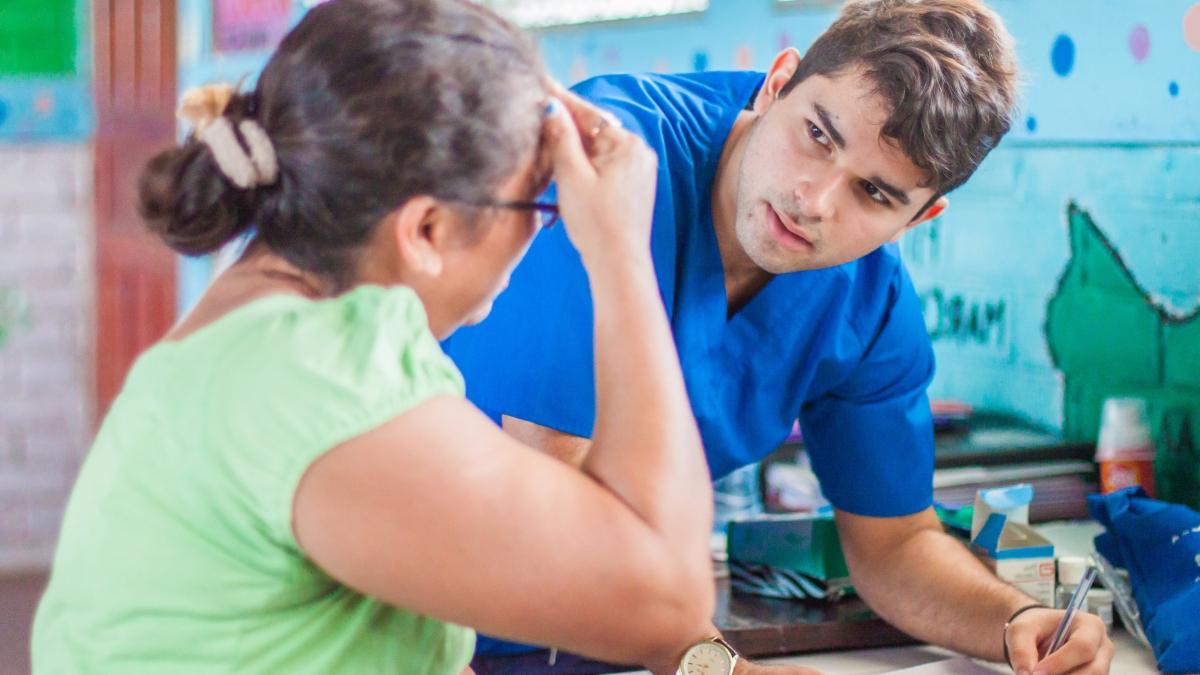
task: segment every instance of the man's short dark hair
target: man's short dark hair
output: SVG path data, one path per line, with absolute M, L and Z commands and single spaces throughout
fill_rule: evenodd
M 834 76 L 852 68 L 860 68 L 892 109 L 881 133 L 893 141 L 927 177 L 923 185 L 934 189 L 936 195 L 948 193 L 966 181 L 1011 126 L 1018 82 L 1016 59 L 1012 40 L 998 15 L 978 0 L 852 0 L 846 3 L 835 22 L 814 42 L 781 92 L 782 96 L 812 75 Z

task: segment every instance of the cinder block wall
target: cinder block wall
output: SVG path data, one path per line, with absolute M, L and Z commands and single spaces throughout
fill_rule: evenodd
M 91 148 L 86 142 L 0 145 L 0 401 L 0 572 L 46 566 L 51 558 L 65 502 L 90 438 L 90 360 L 92 315 Z

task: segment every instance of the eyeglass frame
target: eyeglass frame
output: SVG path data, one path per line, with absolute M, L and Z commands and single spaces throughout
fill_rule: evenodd
M 546 229 L 552 227 L 561 220 L 561 214 L 557 203 L 549 202 L 500 200 L 496 201 L 488 200 L 473 200 L 451 199 L 450 201 L 470 206 L 486 208 L 500 208 L 527 211 L 534 211 L 539 214 L 541 222 L 540 227 Z M 549 220 L 545 220 L 548 216 Z

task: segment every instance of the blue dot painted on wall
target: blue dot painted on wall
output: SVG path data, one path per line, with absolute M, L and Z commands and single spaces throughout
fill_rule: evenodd
M 1178 82 L 1173 81 L 1169 82 L 1168 91 L 1171 97 L 1176 97 L 1179 95 L 1180 89 Z
M 1026 127 L 1028 132 L 1032 133 L 1036 131 L 1037 127 L 1037 119 L 1032 115 L 1027 117 L 1026 123 Z
M 693 61 L 693 70 L 697 72 L 702 72 L 707 70 L 709 60 L 707 52 L 699 51 L 694 54 Z
M 79 118 L 77 112 L 70 107 L 64 106 L 59 112 L 57 116 L 57 123 L 61 129 L 65 130 L 69 133 L 74 133 L 79 127 Z
M 1066 77 L 1073 69 L 1075 58 L 1075 45 L 1072 39 L 1068 36 L 1064 34 L 1060 34 L 1056 39 L 1053 45 L 1051 53 L 1051 62 L 1054 70 L 1059 76 Z
M 7 104 L 4 100 L 0 100 L 0 126 L 2 126 L 6 120 L 8 112 L 8 108 Z

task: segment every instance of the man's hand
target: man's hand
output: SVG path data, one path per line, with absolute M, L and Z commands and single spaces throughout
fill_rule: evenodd
M 1054 653 L 1039 659 L 1042 650 L 1049 646 L 1064 610 L 1036 609 L 1021 613 L 1008 627 L 1005 637 L 1012 666 L 1017 675 L 1056 675 L 1066 673 L 1082 675 L 1103 675 L 1108 673 L 1114 650 L 1103 623 L 1097 616 L 1082 612 L 1075 614 L 1067 639 Z
M 775 665 L 762 665 L 754 663 L 743 658 L 738 660 L 734 670 L 734 675 L 822 675 L 819 671 L 799 666 Z
M 876 518 L 835 511 L 841 541 L 855 588 L 877 614 L 915 638 L 974 657 L 1003 662 L 1000 633 L 1005 621 L 1019 608 L 1029 605 L 1032 599 L 999 579 L 961 544 L 944 533 L 932 508 L 911 516 Z M 1097 617 L 1080 613 L 1075 621 L 1069 639 L 1056 654 L 1040 661 L 1040 650 L 1047 648 L 1063 612 L 1049 609 L 1034 609 L 1017 615 L 1004 635 L 1015 671 L 1024 675 L 1055 675 L 1061 673 L 1107 673 L 1114 649 Z

